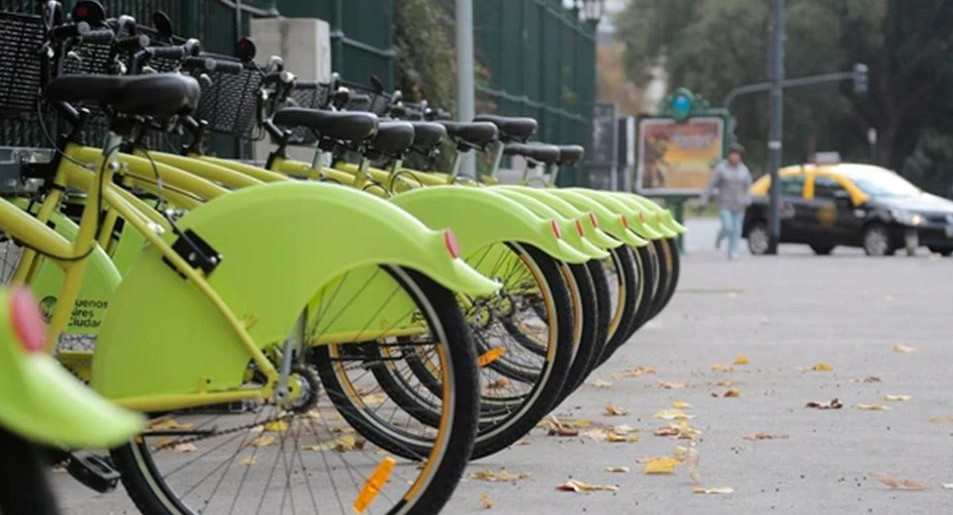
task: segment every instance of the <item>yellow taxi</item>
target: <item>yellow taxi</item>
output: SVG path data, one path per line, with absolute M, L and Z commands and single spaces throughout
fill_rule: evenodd
M 806 243 L 819 255 L 827 255 L 837 246 L 862 247 L 867 255 L 878 256 L 891 255 L 902 248 L 912 255 L 920 245 L 948 257 L 953 251 L 953 201 L 924 192 L 893 171 L 876 166 L 864 164 L 838 163 L 839 164 L 790 166 L 779 171 L 780 187 L 781 243 Z M 752 203 L 746 211 L 743 234 L 753 255 L 764 254 L 768 248 L 768 199 L 771 177 L 763 176 L 751 186 Z

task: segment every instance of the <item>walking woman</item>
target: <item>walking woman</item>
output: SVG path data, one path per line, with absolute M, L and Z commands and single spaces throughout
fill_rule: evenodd
M 743 161 L 744 147 L 736 143 L 730 146 L 727 160 L 721 162 L 714 167 L 710 180 L 701 197 L 701 206 L 706 206 L 714 194 L 718 205 L 721 224 L 715 243 L 716 250 L 720 250 L 720 246 L 723 239 L 728 238 L 727 255 L 729 259 L 734 259 L 738 256 L 739 244 L 741 237 L 743 220 L 746 207 L 750 204 L 750 187 L 752 182 L 751 173 Z

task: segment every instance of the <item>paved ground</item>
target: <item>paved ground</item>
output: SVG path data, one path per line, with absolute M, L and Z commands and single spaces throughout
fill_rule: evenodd
M 926 256 L 870 259 L 855 251 L 840 251 L 821 259 L 798 247 L 782 248 L 782 257 L 727 260 L 710 250 L 714 225 L 705 221 L 691 224 L 696 238 L 690 241 L 680 290 L 666 311 L 643 330 L 593 377 L 614 383 L 607 390 L 586 385 L 557 410 L 557 416 L 590 419 L 596 424 L 629 424 L 642 429 L 639 443 L 597 443 L 586 437 L 552 437 L 537 429 L 523 444 L 471 465 L 470 471 L 488 469 L 530 473 L 529 478 L 516 482 L 490 483 L 469 478 L 461 485 L 446 513 L 547 514 L 595 513 L 599 514 L 662 513 L 698 514 L 827 513 L 949 513 L 953 491 L 942 489 L 942 483 L 953 483 L 953 425 L 931 422 L 932 417 L 953 415 L 953 337 L 953 260 Z M 691 425 L 702 432 L 698 443 L 703 487 L 733 487 L 731 495 L 695 495 L 685 466 L 680 464 L 674 476 L 645 476 L 637 458 L 670 454 L 686 441 L 654 436 L 653 431 L 666 423 L 652 416 L 678 399 L 693 404 Z M 62 475 L 56 477 L 70 515 L 132 512 L 120 491 L 97 500 Z M 923 482 L 927 491 L 895 491 L 867 478 L 869 471 Z M 555 491 L 556 486 L 570 478 L 620 487 L 618 491 L 583 494 Z M 614 380 L 613 373 L 640 365 L 654 367 L 657 373 Z M 824 411 L 804 408 L 807 401 L 828 401 L 836 397 L 844 403 L 843 409 Z M 726 373 L 711 370 L 713 363 L 730 363 L 741 353 L 751 362 Z M 742 436 L 764 432 L 788 435 L 788 439 L 749 441 Z M 602 411 L 609 402 L 629 410 L 628 416 L 606 417 Z M 859 403 L 890 405 L 891 411 L 863 411 L 854 406 Z M 713 398 L 709 394 L 739 388 L 739 398 Z M 911 395 L 909 402 L 885 402 L 885 394 Z M 659 381 L 688 383 L 681 389 L 659 389 Z M 834 369 L 825 373 L 806 370 L 822 361 Z M 630 473 L 606 473 L 606 466 L 630 466 Z M 892 350 L 897 343 L 916 348 L 914 353 L 899 353 Z M 481 495 L 494 504 L 488 512 L 483 508 Z M 872 375 L 881 382 L 861 382 Z

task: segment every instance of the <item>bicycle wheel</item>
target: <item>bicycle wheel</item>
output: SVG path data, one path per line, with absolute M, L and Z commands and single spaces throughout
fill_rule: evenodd
M 57 509 L 54 497 L 49 485 L 40 451 L 35 445 L 0 427 L 0 456 L 4 456 L 0 463 L 0 513 L 7 515 L 29 514 L 34 515 L 55 515 L 59 513 Z
M 632 249 L 627 245 L 623 245 L 614 249 L 610 249 L 610 257 L 601 263 L 606 275 L 609 293 L 612 304 L 612 314 L 608 328 L 608 340 L 594 366 L 602 365 L 614 351 L 626 341 L 631 334 L 629 329 L 635 321 L 642 303 L 645 297 L 644 293 L 645 285 L 636 269 L 636 261 Z
M 514 243 L 489 247 L 478 252 L 467 261 L 487 276 L 497 278 L 504 286 L 500 293 L 486 298 L 457 298 L 465 311 L 480 362 L 481 390 L 479 401 L 479 429 L 472 457 L 481 457 L 499 450 L 522 438 L 553 406 L 566 379 L 573 357 L 573 317 L 570 298 L 559 263 L 535 248 Z M 442 388 L 441 380 L 434 376 L 430 356 L 420 351 L 400 354 L 399 365 L 376 366 L 371 369 L 377 384 L 365 386 L 385 396 L 417 422 L 432 425 L 434 417 L 432 394 Z M 365 379 L 357 371 L 367 356 L 350 356 L 354 363 L 350 368 L 318 366 L 328 390 L 346 392 Z M 405 439 L 400 431 L 381 427 L 372 439 L 390 451 L 403 457 L 417 443 Z M 333 394 L 330 398 L 339 403 L 341 411 L 360 416 L 369 416 L 346 395 Z
M 664 257 L 663 261 L 668 272 L 663 290 L 660 294 L 660 298 L 652 316 L 654 318 L 661 310 L 665 308 L 671 299 L 677 287 L 680 271 L 680 255 L 678 249 L 676 238 L 666 238 L 662 247 Z
M 475 357 L 465 324 L 452 293 L 415 271 L 389 266 L 354 270 L 323 288 L 309 306 L 300 334 L 310 347 L 297 358 L 294 379 L 299 394 L 290 405 L 265 400 L 166 413 L 140 437 L 111 452 L 130 496 L 145 515 L 192 515 L 200 513 L 347 513 L 432 514 L 439 512 L 462 475 L 472 446 L 477 420 L 477 377 Z M 377 385 L 367 368 L 381 363 L 364 361 L 354 366 L 368 381 L 356 381 L 343 390 L 354 409 L 343 409 L 332 397 L 342 391 L 322 386 L 310 363 L 313 353 L 331 356 L 327 363 L 339 369 L 354 365 L 343 354 L 372 345 L 386 355 L 402 351 L 398 337 L 413 339 L 406 346 L 430 354 L 443 389 L 430 399 L 440 415 L 437 427 L 423 425 L 377 392 L 358 388 Z M 417 448 L 404 450 L 415 462 L 399 461 L 376 446 L 375 434 L 400 431 L 402 440 L 418 442 Z
M 570 272 L 566 277 L 570 289 L 577 329 L 575 337 L 578 341 L 577 347 L 567 380 L 562 390 L 559 402 L 563 401 L 585 381 L 591 369 L 602 352 L 607 340 L 609 317 L 609 294 L 604 269 L 595 259 L 584 264 L 568 266 Z

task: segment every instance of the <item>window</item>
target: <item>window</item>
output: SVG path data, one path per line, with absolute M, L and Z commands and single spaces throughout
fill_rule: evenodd
M 804 175 L 795 175 L 781 178 L 780 183 L 781 187 L 780 194 L 784 196 L 788 196 L 801 197 L 803 192 L 804 182 Z
M 833 178 L 826 176 L 816 175 L 814 181 L 814 199 L 835 199 L 835 191 L 844 191 L 838 182 Z

